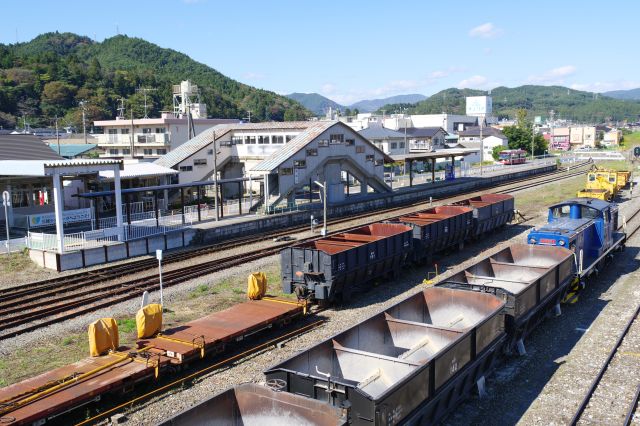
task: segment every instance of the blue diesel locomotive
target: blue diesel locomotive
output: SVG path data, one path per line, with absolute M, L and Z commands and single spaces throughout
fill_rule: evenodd
M 590 198 L 574 198 L 549 207 L 548 224 L 532 230 L 528 236 L 528 244 L 560 246 L 570 249 L 575 253 L 578 278 L 588 277 L 592 272 L 597 272 L 599 266 L 612 251 L 622 247 L 626 237 L 624 233 L 617 232 L 618 226 L 618 208 L 617 204 Z

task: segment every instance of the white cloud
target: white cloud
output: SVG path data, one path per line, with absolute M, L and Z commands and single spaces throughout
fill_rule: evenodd
M 330 83 L 325 83 L 321 88 L 321 93 L 327 95 L 333 94 L 335 92 L 336 88 L 334 84 Z
M 572 89 L 584 91 L 597 92 L 603 92 L 617 90 L 623 90 L 634 89 L 640 87 L 640 81 L 620 80 L 610 81 L 587 83 L 575 83 L 570 86 Z
M 571 65 L 566 65 L 557 67 L 547 71 L 542 74 L 538 75 L 532 75 L 528 77 L 528 82 L 532 83 L 547 84 L 556 85 L 560 84 L 564 84 L 565 78 L 574 74 L 577 70 L 575 66 Z
M 498 28 L 491 22 L 486 23 L 482 24 L 473 28 L 469 32 L 469 36 L 473 38 L 482 38 L 486 39 L 495 38 L 499 36 L 503 33 L 502 29 Z
M 482 89 L 486 88 L 490 86 L 489 80 L 485 77 L 480 75 L 475 75 L 468 78 L 464 79 L 457 84 L 457 87 L 461 89 L 467 88 L 476 89 Z

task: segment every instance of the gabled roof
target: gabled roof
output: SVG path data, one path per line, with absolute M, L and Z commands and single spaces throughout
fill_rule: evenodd
M 13 134 L 7 135 L 0 135 L 0 161 L 9 160 L 62 160 L 64 159 L 51 149 L 39 138 L 33 135 Z
M 176 166 L 213 142 L 213 131 L 217 140 L 232 131 L 241 130 L 253 131 L 266 130 L 303 130 L 319 122 L 297 121 L 294 122 L 276 122 L 254 123 L 241 123 L 223 124 L 217 125 L 203 131 L 199 134 L 169 152 L 155 161 L 158 165 L 171 168 Z
M 507 139 L 503 132 L 499 130 L 492 127 L 483 127 L 482 132 L 483 138 L 486 137 L 493 136 L 497 137 L 501 139 Z M 464 137 L 472 137 L 480 135 L 480 129 L 479 125 L 474 127 L 470 127 L 466 130 L 458 132 L 458 135 Z
M 407 129 L 407 135 L 413 137 L 431 137 L 435 136 L 438 132 L 442 132 L 447 136 L 447 132 L 441 127 L 424 127 L 416 128 L 412 127 Z
M 404 133 L 383 127 L 384 126 L 374 124 L 370 124 L 370 126 L 357 132 L 364 137 L 371 140 L 374 139 L 395 139 L 404 138 Z
M 266 171 L 270 172 L 276 169 L 285 161 L 298 152 L 303 149 L 311 142 L 321 134 L 333 126 L 341 126 L 350 131 L 357 133 L 350 127 L 339 121 L 320 121 L 315 123 L 286 144 L 279 150 L 274 153 L 269 157 L 259 163 L 250 170 L 255 171 Z M 363 138 L 366 142 L 378 152 L 384 156 L 385 161 L 391 161 L 391 158 L 370 142 L 367 138 Z
M 86 153 L 96 148 L 98 146 L 95 144 L 60 144 L 58 148 L 58 144 L 49 144 L 49 148 L 51 148 L 57 154 L 59 150 L 61 156 L 65 158 L 74 158 L 81 155 Z

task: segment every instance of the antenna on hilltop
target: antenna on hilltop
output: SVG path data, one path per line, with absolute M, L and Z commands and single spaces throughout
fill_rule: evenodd
M 117 119 L 124 119 L 125 108 L 124 103 L 125 103 L 125 99 L 124 98 L 120 98 L 118 99 L 119 105 L 117 109 L 118 113 Z
M 137 87 L 136 92 L 142 92 L 144 97 L 144 117 L 142 117 L 146 119 L 149 118 L 148 115 L 147 94 L 148 92 L 152 92 L 157 90 L 154 88 L 138 88 Z

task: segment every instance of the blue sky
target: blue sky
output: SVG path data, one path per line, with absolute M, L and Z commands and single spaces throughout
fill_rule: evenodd
M 431 94 L 448 87 L 488 89 L 502 85 L 511 87 L 523 84 L 557 84 L 585 90 L 602 91 L 640 87 L 640 62 L 637 31 L 640 2 L 631 0 L 587 1 L 403 1 L 302 1 L 271 0 L 253 1 L 177 0 L 44 1 L 23 0 L 2 3 L 3 24 L 0 28 L 0 43 L 25 42 L 41 33 L 55 30 L 79 33 L 101 41 L 119 32 L 183 52 L 233 78 L 251 85 L 284 94 L 292 92 L 318 92 L 341 103 L 407 93 Z

